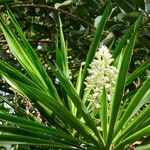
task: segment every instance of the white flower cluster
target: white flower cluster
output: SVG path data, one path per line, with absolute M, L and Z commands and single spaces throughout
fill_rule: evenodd
M 103 46 L 96 52 L 95 57 L 90 65 L 90 69 L 88 69 L 89 75 L 86 79 L 85 85 L 86 83 L 86 88 L 85 90 L 91 89 L 91 93 L 88 97 L 88 100 L 91 101 L 94 107 L 97 108 L 100 106 L 98 101 L 98 97 L 102 94 L 102 91 L 104 85 L 107 93 L 107 98 L 109 101 L 111 100 L 118 73 L 118 69 L 115 67 L 109 65 L 111 64 L 113 60 L 112 56 L 109 51 L 109 49 L 105 46 Z

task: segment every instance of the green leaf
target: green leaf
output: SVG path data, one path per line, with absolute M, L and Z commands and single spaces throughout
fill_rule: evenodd
M 56 35 L 56 42 L 55 46 L 56 54 L 56 63 L 60 70 L 62 70 L 62 58 L 60 50 L 58 46 L 58 35 Z
M 31 63 L 30 57 L 27 56 L 25 51 L 24 50 L 23 46 L 22 46 L 16 37 L 12 32 L 9 27 L 4 24 L 3 20 L 0 20 L 0 22 L 1 28 L 7 41 L 10 48 L 12 52 L 15 56 L 20 62 L 28 72 L 30 76 L 34 79 L 34 81 L 40 85 L 41 87 L 44 86 L 44 87 L 46 86 L 42 78 L 37 69 L 32 62 Z
M 67 44 L 65 44 L 65 41 L 63 33 L 62 26 L 63 26 L 59 15 L 58 14 L 59 23 L 60 39 L 60 48 L 61 52 L 60 50 L 61 56 L 61 62 L 60 62 L 62 66 L 62 71 L 67 78 L 69 79 L 69 68 L 68 63 L 69 65 L 68 59 L 67 48 Z M 72 114 L 76 115 L 75 114 L 75 108 L 74 104 L 70 101 L 68 95 L 67 96 L 65 92 L 64 94 L 64 102 L 66 106 L 67 107 L 71 110 Z
M 59 24 L 60 38 L 60 45 L 62 60 L 61 58 L 62 62 L 61 61 L 63 68 L 63 72 L 65 76 L 69 78 L 69 71 L 67 53 L 67 49 L 65 43 L 63 32 L 62 27 L 62 23 L 60 17 L 61 16 L 58 16 L 59 20 Z
M 89 139 L 90 139 L 94 142 L 97 143 L 97 139 L 92 135 L 92 131 L 80 121 L 70 113 L 70 112 L 66 107 L 62 106 L 59 102 L 48 95 L 40 90 L 39 90 L 36 88 L 29 86 L 18 81 L 10 78 L 11 77 L 4 76 L 6 81 L 19 91 L 25 95 L 32 101 L 42 107 L 47 113 L 51 112 L 51 110 L 62 119 L 63 119 L 63 121 L 71 126 L 78 131 L 83 135 Z M 31 92 L 32 90 L 32 94 Z
M 25 69 L 35 83 L 36 83 L 41 87 L 47 92 L 51 95 L 52 95 L 61 102 L 58 94 L 51 80 L 43 67 L 38 59 L 38 58 L 34 51 L 26 39 L 23 32 L 22 32 L 20 27 L 14 16 L 8 8 L 8 14 L 17 32 L 20 37 L 21 41 L 19 41 L 17 36 L 12 32 L 8 25 L 7 26 L 1 16 L 0 24 L 3 32 L 10 48 L 15 57 L 16 57 Z
M 105 10 L 102 16 L 102 18 L 95 33 L 94 37 L 90 46 L 90 48 L 87 55 L 85 66 L 83 71 L 81 83 L 81 87 L 80 96 L 83 96 L 84 85 L 84 81 L 88 73 L 87 68 L 88 70 L 89 65 L 93 59 L 95 55 L 95 53 L 97 49 L 99 46 L 99 45 L 101 38 L 102 33 L 107 19 L 109 14 L 110 6 L 111 5 L 107 5 Z
M 133 26 L 129 28 L 125 34 L 125 35 L 122 36 L 120 41 L 117 45 L 113 52 L 113 58 L 116 59 L 118 55 L 119 55 L 122 50 L 124 46 L 126 46 L 128 38 L 129 40 L 131 36 L 133 31 L 137 31 L 139 24 L 141 20 L 141 15 L 137 21 L 136 21 L 134 25 L 131 25 Z
M 112 104 L 110 118 L 109 128 L 107 141 L 106 145 L 106 149 L 109 149 L 110 146 L 113 138 L 114 129 L 117 117 L 119 110 L 120 105 L 123 97 L 125 86 L 125 82 L 129 66 L 129 65 L 131 58 L 132 52 L 136 38 L 136 30 L 132 35 L 128 45 L 127 46 L 123 56 L 121 59 L 122 60 L 120 64 L 119 72 L 117 80 L 112 101 Z M 139 22 L 139 19 L 136 21 Z
M 130 115 L 130 119 L 137 113 L 138 113 L 139 110 L 142 109 L 143 106 L 150 102 L 150 90 L 147 90 L 141 100 L 136 107 L 133 112 L 131 116 Z
M 0 135 L 0 144 L 22 144 L 31 145 L 44 146 L 53 148 L 57 148 L 70 149 L 70 150 L 72 149 L 76 149 L 75 147 L 66 145 L 65 144 L 61 144 L 56 142 L 52 142 L 49 140 L 42 140 L 37 138 L 31 137 L 22 136 L 16 135 L 6 134 L 8 135 Z
M 133 30 L 133 28 L 129 28 L 127 32 L 126 31 L 125 35 L 123 35 L 120 41 L 117 45 L 113 52 L 113 54 L 112 54 L 114 59 L 117 58 L 117 57 L 121 51 L 123 47 L 127 44 L 127 41 L 131 35 Z
M 8 127 L 0 125 L 0 132 L 1 130 L 3 134 L 7 133 L 11 134 L 24 136 L 29 137 L 38 138 L 44 140 L 53 140 L 55 142 L 63 143 L 68 145 L 77 146 L 75 147 L 80 147 L 79 144 L 80 144 L 78 141 L 78 143 L 74 141 L 73 143 L 73 141 L 71 142 L 68 140 L 56 137 L 52 135 L 45 133 L 43 135 L 43 132 L 36 130 L 38 131 L 35 131 L 18 127 L 12 127 L 8 126 Z M 75 137 L 74 140 L 76 140 Z
M 82 70 L 82 65 L 81 65 L 78 75 L 76 83 L 76 87 L 75 88 L 78 95 L 79 95 L 81 88 L 81 84 Z M 77 109 L 74 104 L 74 107 L 72 107 L 74 114 L 77 115 Z
M 81 65 L 78 75 L 78 77 L 76 83 L 76 90 L 77 94 L 79 94 L 81 89 L 81 84 L 82 70 L 82 65 Z
M 21 41 L 23 45 L 26 49 L 27 54 L 26 52 L 26 54 L 30 59 L 32 62 L 38 69 L 39 70 L 44 73 L 43 70 L 44 72 L 44 70 L 41 64 L 40 65 L 40 61 L 39 61 L 37 56 L 35 52 L 27 40 L 22 30 L 15 17 L 10 10 L 8 6 L 7 7 L 7 13 L 10 19 L 12 24 L 14 25 L 15 29 L 16 30 L 18 34 L 21 39 Z
M 26 84 L 29 85 L 35 86 L 35 87 L 40 89 L 43 90 L 35 84 L 35 83 L 25 76 L 20 72 L 13 67 L 7 63 L 3 61 L 0 60 L 0 74 L 3 75 L 7 75 L 12 77 L 13 78 Z
M 59 130 L 45 126 L 45 125 L 34 122 L 23 118 L 14 116 L 9 114 L 0 112 L 0 120 L 9 122 L 14 124 L 18 126 L 19 124 L 19 126 L 29 130 L 37 132 L 38 131 L 45 133 L 51 136 L 57 137 L 63 139 L 64 139 L 71 142 L 80 142 L 82 141 L 78 139 L 73 137 L 72 136 L 65 133 Z
M 136 108 L 137 108 L 138 104 L 139 104 L 146 93 L 149 89 L 149 94 L 150 92 L 149 88 L 150 86 L 150 78 L 146 80 L 142 86 L 137 92 L 131 100 L 126 109 L 125 110 L 125 111 L 122 116 L 120 120 L 119 121 L 119 122 L 116 126 L 114 135 L 115 135 L 117 134 L 120 129 L 121 131 L 121 129 L 125 123 L 127 123 L 128 120 Z M 138 108 L 137 112 L 140 108 L 142 107 L 138 107 Z
M 92 129 L 92 130 L 99 139 L 101 144 L 103 144 L 103 142 L 98 132 L 94 121 L 89 114 L 89 113 L 86 108 L 83 104 L 80 98 L 75 89 L 72 85 L 70 81 L 70 80 L 67 79 L 61 72 L 57 67 L 56 71 L 52 65 L 51 64 L 51 68 L 57 78 L 59 79 L 60 83 L 72 101 L 76 107 L 78 112 L 82 115 L 88 127 Z
M 103 87 L 102 95 L 100 101 L 101 106 L 100 104 L 101 108 L 100 109 L 101 127 L 102 125 L 103 138 L 106 144 L 107 136 L 107 125 L 108 121 L 107 114 L 107 99 L 105 87 Z
M 123 141 L 114 148 L 117 150 L 123 148 L 125 145 L 130 144 L 130 143 L 135 141 L 140 138 L 142 138 L 142 137 L 150 134 L 150 125 L 146 127 L 137 132 L 123 140 Z
M 128 122 L 130 123 L 121 130 L 121 131 L 116 137 L 113 142 L 115 146 L 116 145 L 117 145 L 121 139 L 122 140 L 123 138 L 127 138 L 126 137 L 133 134 L 134 132 L 142 129 L 142 124 L 146 121 L 147 121 L 150 116 L 150 106 L 148 106 L 141 112 L 140 113 L 140 114 L 135 117 L 131 122 Z
M 148 61 L 144 63 L 139 67 L 131 74 L 129 75 L 126 82 L 126 86 L 130 84 L 132 82 L 141 74 L 147 69 L 150 67 L 150 61 Z

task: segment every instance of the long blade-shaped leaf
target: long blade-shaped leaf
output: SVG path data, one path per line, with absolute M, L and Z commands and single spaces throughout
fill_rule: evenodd
M 132 135 L 128 137 L 115 147 L 116 150 L 123 148 L 124 145 L 125 147 L 125 145 L 135 141 L 140 138 L 142 138 L 142 137 L 150 134 L 150 125 L 146 127 L 137 132 Z
M 43 67 L 40 63 L 34 51 L 30 45 L 27 41 L 20 27 L 15 19 L 15 18 L 9 10 L 8 13 L 13 24 L 14 24 L 15 28 L 20 36 L 22 41 L 22 42 L 18 40 L 18 37 L 10 30 L 9 26 L 6 25 L 2 18 L 0 20 L 0 24 L 3 32 L 10 48 L 12 52 L 29 74 L 32 78 L 35 83 L 36 83 L 46 91 L 48 92 L 61 102 L 58 94 L 51 80 L 47 74 Z
M 56 38 L 55 51 L 57 52 L 55 53 L 56 59 L 56 63 L 60 70 L 62 70 L 62 58 L 60 50 L 58 44 L 58 35 L 57 33 Z
M 127 123 L 127 122 L 131 115 L 133 113 L 137 106 L 140 102 L 142 98 L 143 96 L 144 98 L 145 92 L 146 94 L 149 89 L 150 85 L 150 79 L 147 79 L 144 83 L 143 85 L 137 92 L 134 96 L 129 104 L 125 110 L 125 112 L 124 112 L 115 129 L 115 131 L 114 135 L 116 135 L 121 128 L 122 128 L 125 123 Z
M 117 45 L 113 52 L 113 57 L 114 59 L 117 58 L 117 57 L 121 51 L 123 47 L 127 44 L 127 40 L 128 40 L 133 30 L 133 28 L 129 28 L 127 32 L 126 31 L 125 36 L 124 34 L 120 41 Z
M 132 38 L 127 48 L 124 56 L 123 59 L 120 69 L 118 77 L 116 84 L 113 98 L 112 103 L 111 113 L 110 118 L 110 122 L 108 135 L 107 144 L 107 148 L 109 147 L 112 140 L 113 132 L 114 132 L 114 128 L 117 117 L 117 116 L 119 109 L 120 104 L 123 96 L 124 90 L 125 81 L 128 68 L 129 64 L 132 51 L 134 42 L 135 40 L 136 35 L 135 33 L 132 37 Z
M 42 78 L 38 71 L 29 58 L 26 54 L 22 46 L 19 42 L 15 35 L 12 32 L 9 28 L 9 27 L 5 25 L 3 20 L 0 20 L 0 22 L 1 28 L 7 41 L 10 48 L 12 52 L 15 56 L 20 62 L 28 72 L 29 74 L 34 80 L 38 85 L 42 87 L 43 86 L 45 87 L 46 86 L 43 80 L 42 79 Z
M 107 99 L 105 87 L 103 87 L 103 89 L 101 98 L 100 102 L 101 100 L 100 104 L 101 102 L 100 114 L 101 118 L 100 116 L 101 120 L 101 123 L 103 132 L 103 136 L 105 143 L 107 139 L 107 120 L 108 122 L 107 115 Z
M 129 66 L 129 65 L 131 58 L 132 52 L 136 38 L 136 33 L 135 31 L 132 35 L 132 36 L 128 45 L 125 51 L 122 59 L 122 63 L 120 65 L 119 72 L 115 88 L 113 97 L 112 102 L 112 104 L 110 118 L 109 128 L 107 141 L 106 148 L 107 149 L 109 149 L 110 146 L 112 141 L 113 136 L 114 128 L 116 121 L 119 110 L 119 109 L 122 99 L 125 87 L 125 82 Z M 139 23 L 140 18 L 136 21 Z
M 34 87 L 38 88 L 42 90 L 42 89 L 35 84 L 35 83 L 25 76 L 20 72 L 13 67 L 7 63 L 3 61 L 0 61 L 0 74 L 5 74 L 9 75 L 13 78 L 26 84 L 29 85 L 36 86 Z
M 30 130 L 33 131 L 37 132 L 38 131 L 45 133 L 49 135 L 53 135 L 52 136 L 61 138 L 69 141 L 75 142 L 79 142 L 81 141 L 77 139 L 72 137 L 72 136 L 65 133 L 56 129 L 45 126 L 42 124 L 37 123 L 29 120 L 27 120 L 23 118 L 18 117 L 8 114 L 0 112 L 0 120 L 5 121 L 12 123 L 16 125 L 18 125 L 22 127 Z
M 61 16 L 58 16 L 59 20 L 59 24 L 60 38 L 60 46 L 61 50 L 62 62 L 63 66 L 62 64 L 63 68 L 63 72 L 66 77 L 69 77 L 69 73 L 68 62 L 67 53 L 67 49 L 65 43 L 63 32 L 62 27 L 62 23 L 60 17 Z
M 30 56 L 32 63 L 33 63 L 39 67 L 39 69 L 42 69 L 42 67 L 40 63 L 39 62 L 38 58 L 33 49 L 27 40 L 23 32 L 22 31 L 22 30 L 15 17 L 12 13 L 8 7 L 7 6 L 7 11 L 8 9 L 7 13 L 12 22 L 12 24 L 13 24 L 15 28 L 18 33 L 18 35 L 19 35 L 24 46 L 28 51 L 27 55 L 28 55 L 29 58 Z
M 54 139 L 53 140 L 57 139 L 56 140 L 58 139 L 54 137 L 49 135 L 43 134 L 43 133 L 38 131 L 38 129 L 36 132 L 32 130 L 22 128 L 18 127 L 20 128 L 17 127 L 5 126 L 0 125 L 0 131 L 3 133 L 8 133 L 18 135 L 27 136 L 34 137 L 42 139 L 48 140 L 52 139 L 50 140 Z M 58 140 L 60 143 L 59 139 Z
M 71 141 L 67 140 L 53 136 L 54 135 L 50 135 L 46 133 L 43 134 L 43 132 L 36 130 L 38 131 L 35 131 L 18 127 L 4 126 L 0 125 L 0 130 L 3 134 L 8 133 L 12 134 L 25 136 L 29 137 L 38 138 L 45 140 L 53 140 L 55 142 L 62 143 L 73 146 L 80 147 L 79 145 L 80 145 L 79 141 L 78 143 L 74 141 L 70 142 Z M 74 140 L 76 140 L 75 137 Z
M 76 87 L 75 88 L 78 95 L 79 95 L 81 87 L 81 83 L 82 69 L 82 65 L 81 65 L 78 75 L 76 83 Z M 75 116 L 77 115 L 77 107 L 76 109 L 75 104 L 73 108 L 72 106 L 72 111 Z
M 82 65 L 81 65 L 78 75 L 76 83 L 76 88 L 77 94 L 79 94 L 81 89 L 81 84 L 82 70 Z
M 103 143 L 103 141 L 100 136 L 98 132 L 94 121 L 89 114 L 89 113 L 86 108 L 83 104 L 80 98 L 75 89 L 70 82 L 70 80 L 69 80 L 63 75 L 59 69 L 56 69 L 56 71 L 52 65 L 51 64 L 51 68 L 58 79 L 59 79 L 60 83 L 64 89 L 67 93 L 70 98 L 76 107 L 78 112 L 81 114 L 85 121 L 88 127 L 90 127 L 92 130 L 96 135 L 99 139 L 101 143 L 102 145 Z
M 130 75 L 128 77 L 126 83 L 126 87 L 128 85 L 133 81 L 142 73 L 147 69 L 150 68 L 150 61 L 148 61 L 144 63 L 139 67 Z
M 101 108 L 100 109 L 100 115 L 101 123 L 103 134 L 103 138 L 106 144 L 107 136 L 107 127 L 108 123 L 107 112 L 107 100 L 106 91 L 105 87 L 103 87 L 102 96 L 101 94 L 100 104 Z
M 25 95 L 32 101 L 36 103 L 40 106 L 47 112 L 51 111 L 51 110 L 62 119 L 64 120 L 64 122 L 68 124 L 74 128 L 78 131 L 83 135 L 94 142 L 94 143 L 99 145 L 96 138 L 92 135 L 92 131 L 75 117 L 73 116 L 67 108 L 63 106 L 57 101 L 48 95 L 41 91 L 36 88 L 26 85 L 20 82 L 13 79 L 13 80 L 9 77 L 3 75 L 3 76 L 8 83 L 20 92 Z M 32 90 L 32 94 L 31 92 Z
M 31 145 L 44 146 L 54 148 L 71 149 L 69 150 L 74 149 L 78 149 L 74 147 L 73 146 L 69 146 L 64 144 L 61 144 L 56 142 L 52 142 L 49 140 L 42 140 L 37 138 L 31 137 L 22 136 L 16 135 L 6 134 L 8 135 L 0 135 L 0 144 L 22 144 Z
M 149 106 L 145 108 L 138 116 L 133 119 L 131 123 L 127 124 L 129 125 L 125 127 L 114 140 L 113 143 L 115 143 L 116 146 L 122 138 L 127 137 L 127 136 L 133 134 L 131 133 L 135 132 L 134 130 L 139 127 L 142 127 L 142 125 L 150 116 L 150 112 L 149 114 L 150 110 L 150 106 Z

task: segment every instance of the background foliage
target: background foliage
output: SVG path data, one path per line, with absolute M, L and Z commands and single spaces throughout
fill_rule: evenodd
M 139 64 L 143 61 L 149 59 L 149 54 L 148 50 L 150 46 L 149 38 L 149 17 L 150 7 L 149 1 L 139 0 L 133 1 L 127 0 L 123 1 L 123 2 L 119 0 L 115 1 L 103 0 L 68 0 L 62 6 L 62 1 L 58 0 L 49 0 L 43 1 L 37 0 L 15 1 L 16 0 L 8 2 L 9 6 L 14 8 L 11 9 L 15 15 L 24 32 L 32 45 L 36 50 L 38 54 L 43 61 L 47 61 L 52 57 L 54 59 L 54 49 L 55 37 L 58 30 L 58 19 L 57 15 L 59 11 L 55 9 L 49 9 L 45 7 L 41 8 L 42 5 L 50 6 L 53 8 L 60 6 L 57 8 L 66 12 L 64 13 L 61 12 L 61 15 L 65 37 L 68 42 L 69 54 L 71 57 L 72 63 L 70 63 L 71 68 L 76 69 L 75 67 L 79 66 L 78 63 L 85 60 L 85 57 L 95 30 L 95 25 L 97 25 L 101 17 L 101 15 L 107 3 L 111 3 L 113 8 L 106 26 L 105 31 L 102 38 L 103 39 L 102 44 L 105 44 L 109 46 L 114 39 L 113 48 L 121 36 L 126 32 L 129 27 L 137 18 L 139 14 L 142 14 L 143 18 L 135 49 L 134 54 L 131 71 Z M 4 49 L 1 49 L 1 59 L 5 60 L 14 61 L 12 57 L 6 52 L 7 47 L 2 36 L 0 43 Z M 38 7 L 25 7 L 24 4 L 32 4 L 40 6 Z M 83 20 L 79 19 L 83 17 Z M 3 8 L 3 5 L 0 7 Z M 50 58 L 47 58 L 48 55 Z

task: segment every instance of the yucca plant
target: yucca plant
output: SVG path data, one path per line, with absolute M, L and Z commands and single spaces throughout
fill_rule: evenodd
M 98 149 L 102 150 L 117 149 L 115 150 L 125 149 L 136 140 L 141 140 L 144 136 L 148 136 L 150 133 L 150 105 L 145 106 L 149 99 L 150 95 L 150 79 L 148 78 L 138 90 L 132 93 L 132 97 L 128 98 L 128 93 L 125 93 L 125 87 L 132 82 L 145 70 L 150 66 L 149 62 L 144 63 L 136 70 L 132 74 L 128 75 L 128 71 L 134 45 L 136 41 L 139 24 L 140 24 L 141 16 L 138 19 L 130 28 L 122 38 L 114 50 L 112 56 L 106 47 L 104 46 L 98 50 L 102 33 L 107 19 L 109 15 L 110 6 L 107 6 L 103 14 L 100 22 L 93 39 L 86 59 L 85 66 L 80 68 L 76 84 L 72 83 L 70 79 L 67 55 L 67 48 L 63 34 L 61 20 L 59 16 L 59 36 L 56 38 L 56 62 L 49 62 L 51 72 L 55 77 L 55 81 L 53 82 L 40 62 L 35 52 L 26 39 L 19 25 L 14 16 L 8 8 L 7 14 L 14 28 L 12 29 L 3 18 L 3 14 L 1 15 L 0 26 L 11 51 L 23 67 L 27 74 L 26 76 L 6 62 L 0 60 L 0 75 L 11 87 L 13 91 L 18 93 L 29 100 L 38 110 L 47 123 L 37 119 L 33 114 L 29 114 L 29 120 L 25 117 L 20 117 L 15 114 L 11 114 L 5 111 L 5 109 L 0 109 L 0 118 L 1 122 L 0 129 L 0 144 L 18 144 L 31 145 L 55 149 Z M 111 89 L 109 89 L 110 84 L 94 79 L 103 76 L 106 81 L 112 79 L 106 74 L 113 75 L 112 70 L 116 70 L 115 78 L 112 85 Z M 0 99 L 4 101 L 14 109 L 14 110 L 19 109 L 20 113 L 24 114 L 26 112 L 21 108 L 9 102 L 9 100 L 1 96 Z M 98 76 L 93 77 L 94 69 L 100 69 Z M 58 44 L 58 38 L 60 38 L 60 48 Z M 93 62 L 96 62 L 97 66 L 95 68 Z M 62 88 L 63 95 L 59 93 Z M 97 105 L 96 106 L 92 105 L 94 101 Z M 107 57 L 109 57 L 110 61 L 108 62 Z M 103 67 L 101 61 L 103 61 Z M 91 81 L 92 85 L 89 85 Z

